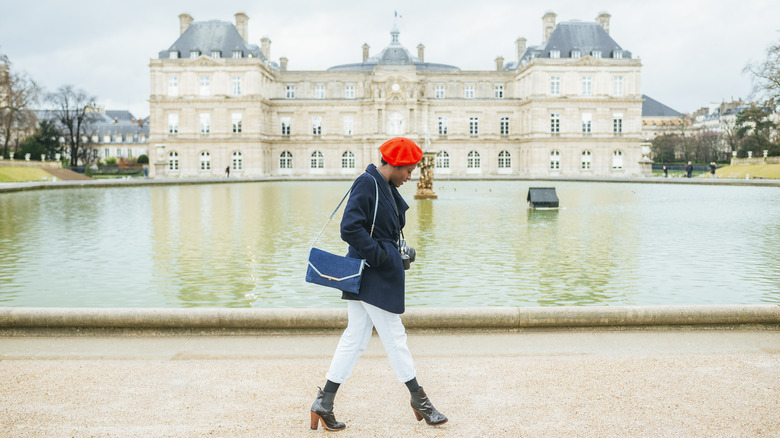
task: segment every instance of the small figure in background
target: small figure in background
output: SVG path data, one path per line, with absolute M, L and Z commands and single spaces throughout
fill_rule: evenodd
M 229 178 L 230 172 L 230 166 L 228 166 L 227 168 L 226 166 L 225 173 L 225 177 L 228 178 Z
M 668 170 L 667 165 L 663 165 L 663 170 L 664 178 L 668 178 Z
M 715 162 L 712 162 L 709 164 L 710 168 L 711 178 L 715 178 L 715 174 L 717 166 Z
M 685 166 L 686 174 L 687 178 L 692 178 L 693 166 L 691 162 L 692 161 L 688 161 L 686 167 Z

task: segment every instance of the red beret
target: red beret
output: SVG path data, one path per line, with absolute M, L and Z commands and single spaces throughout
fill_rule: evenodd
M 380 146 L 380 151 L 383 158 L 388 164 L 395 166 L 405 166 L 418 163 L 423 158 L 423 152 L 419 146 L 413 141 L 407 138 L 401 137 L 396 137 L 387 141 Z

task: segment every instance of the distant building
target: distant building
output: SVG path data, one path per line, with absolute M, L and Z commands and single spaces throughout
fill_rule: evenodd
M 400 30 L 392 28 L 390 43 L 372 57 L 367 43 L 362 46 L 362 61 L 317 71 L 289 71 L 286 57 L 272 62 L 270 38 L 262 37 L 260 46 L 249 43 L 247 15 L 235 14 L 235 24 L 214 20 L 195 23 L 188 14 L 180 15 L 180 37 L 151 61 L 150 144 L 151 175 L 157 177 L 220 176 L 229 165 L 232 176 L 358 174 L 368 163 L 379 161 L 378 145 L 392 136 L 406 136 L 436 153 L 436 173 L 456 175 L 583 175 L 622 176 L 649 173 L 649 164 L 641 158 L 643 100 L 640 89 L 641 62 L 609 36 L 610 15 L 602 12 L 595 22 L 568 21 L 555 24 L 556 14 L 549 12 L 543 16 L 543 39 L 538 46 L 526 46 L 526 38 L 516 40 L 517 58 L 507 63 L 498 56 L 494 70 L 464 71 L 453 65 L 426 61 L 423 44 L 418 44 L 416 56 L 400 43 Z
M 89 126 L 89 134 L 85 134 L 82 138 L 82 143 L 91 153 L 90 162 L 102 161 L 108 158 L 123 158 L 127 159 L 136 158 L 143 154 L 148 156 L 149 118 L 139 120 L 127 110 L 108 110 L 98 107 L 96 111 L 96 121 Z M 53 110 L 41 110 L 36 112 L 37 120 L 54 120 Z M 68 157 L 69 151 L 66 146 L 64 157 Z M 59 142 L 64 143 L 66 138 L 61 137 Z
M 647 141 L 652 141 L 657 135 L 672 134 L 682 134 L 686 126 L 690 124 L 690 117 L 675 110 L 643 94 L 642 113 L 642 136 Z

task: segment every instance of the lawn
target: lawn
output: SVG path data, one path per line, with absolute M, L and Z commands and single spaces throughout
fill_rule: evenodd
M 49 173 L 39 168 L 17 167 L 0 167 L 0 182 L 23 182 L 47 180 L 52 180 L 53 176 Z
M 780 179 L 780 164 L 761 164 L 759 165 L 749 165 L 727 166 L 716 170 L 716 176 L 719 178 L 728 178 L 745 179 L 747 174 L 752 178 Z M 708 174 L 701 176 L 709 176 Z

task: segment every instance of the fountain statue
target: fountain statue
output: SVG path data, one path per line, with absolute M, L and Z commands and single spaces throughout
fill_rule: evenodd
M 417 199 L 438 199 L 433 189 L 433 183 L 435 160 L 436 152 L 428 151 L 424 152 L 423 158 L 418 166 L 420 173 L 420 178 L 417 184 L 417 191 L 413 198 Z

